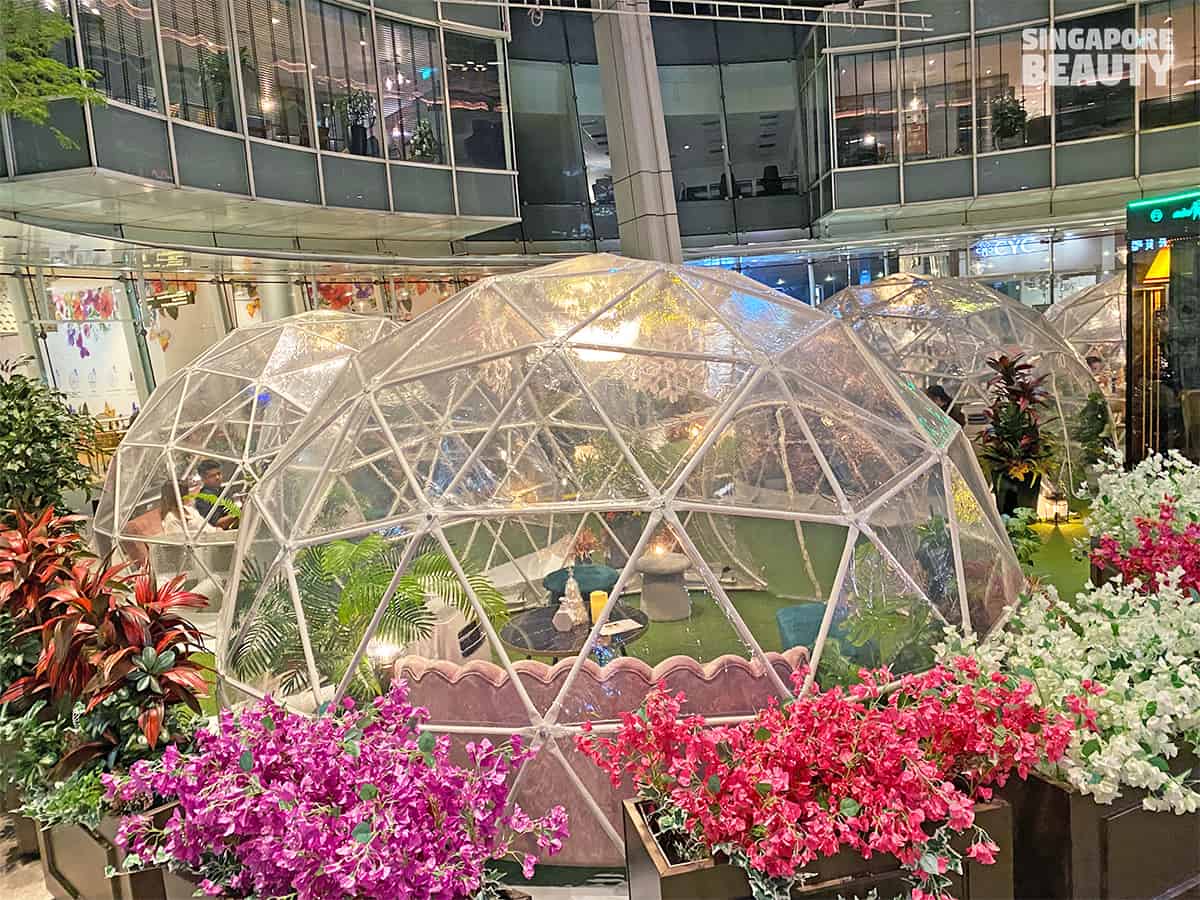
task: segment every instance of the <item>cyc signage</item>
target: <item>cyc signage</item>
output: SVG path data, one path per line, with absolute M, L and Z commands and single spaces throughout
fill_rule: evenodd
M 972 251 L 977 258 L 985 258 L 1006 257 L 1039 253 L 1044 251 L 1044 245 L 1038 237 L 1031 235 L 1019 235 L 1015 236 L 981 240 L 973 245 Z

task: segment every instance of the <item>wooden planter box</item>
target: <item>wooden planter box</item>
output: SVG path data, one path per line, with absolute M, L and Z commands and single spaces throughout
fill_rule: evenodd
M 22 804 L 20 793 L 15 786 L 9 784 L 0 799 L 3 805 L 3 811 L 11 820 L 14 830 L 14 836 L 17 854 L 23 857 L 37 857 L 39 853 L 38 832 L 37 824 L 30 818 L 20 815 L 16 811 Z
M 46 886 L 54 900 L 185 900 L 194 896 L 198 883 L 165 869 L 153 869 L 107 877 L 106 872 L 108 865 L 120 869 L 123 854 L 113 841 L 119 821 L 117 817 L 105 817 L 96 833 L 81 826 L 65 825 L 39 829 L 38 836 L 41 849 L 42 869 Z
M 746 875 L 740 868 L 711 859 L 673 866 L 659 847 L 635 801 L 624 801 L 624 822 L 629 896 L 638 900 L 748 900 L 751 894 Z M 864 896 L 873 888 L 884 898 L 907 894 L 911 888 L 896 858 L 880 854 L 867 861 L 854 852 L 844 852 L 836 856 L 816 861 L 805 870 L 816 874 L 814 878 L 792 892 L 797 900 L 835 900 L 840 897 Z M 962 900 L 1013 900 L 1012 810 L 1004 802 L 976 806 L 976 821 L 1000 847 L 995 865 L 983 866 L 964 858 L 964 876 L 954 878 L 953 895 Z
M 1016 866 L 1015 881 L 1016 897 L 1032 900 L 1138 900 L 1145 898 L 1200 898 L 1200 814 L 1178 816 L 1168 812 L 1151 812 L 1141 809 L 1144 792 L 1128 791 L 1112 805 L 1102 805 L 1063 785 L 1032 775 L 1025 781 L 1011 780 L 1002 793 L 1012 807 Z M 1179 771 L 1190 764 L 1184 760 Z

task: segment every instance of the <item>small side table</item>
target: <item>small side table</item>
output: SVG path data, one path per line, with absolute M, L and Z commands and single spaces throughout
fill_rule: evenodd
M 676 621 L 690 617 L 690 598 L 684 582 L 684 574 L 691 566 L 691 559 L 682 553 L 650 553 L 644 555 L 637 561 L 636 568 L 643 575 L 642 594 L 642 609 L 650 621 Z

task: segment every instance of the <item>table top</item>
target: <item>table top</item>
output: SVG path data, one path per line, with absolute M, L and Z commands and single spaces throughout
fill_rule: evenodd
M 553 618 L 558 609 L 557 602 L 544 607 L 540 607 L 517 614 L 501 628 L 500 637 L 505 644 L 527 654 L 560 657 L 578 654 L 585 644 L 591 628 L 589 622 L 565 632 L 558 631 L 553 624 Z M 639 623 L 639 628 L 608 638 L 601 637 L 597 640 L 609 640 L 613 646 L 627 645 L 639 639 L 645 632 L 648 625 L 648 617 L 639 609 L 627 607 L 617 603 L 611 612 L 607 622 L 631 619 Z

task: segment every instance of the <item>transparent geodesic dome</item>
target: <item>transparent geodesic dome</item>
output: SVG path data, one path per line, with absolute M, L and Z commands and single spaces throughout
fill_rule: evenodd
M 639 705 L 655 682 L 686 690 L 691 708 L 713 716 L 742 716 L 795 690 L 788 672 L 811 658 L 823 683 L 860 664 L 891 663 L 900 671 L 930 664 L 932 643 L 946 624 L 987 633 L 1022 585 L 1022 575 L 971 449 L 961 431 L 913 387 L 895 378 L 843 323 L 736 274 L 598 255 L 480 281 L 355 358 L 251 494 L 223 614 L 217 662 L 226 703 L 269 693 L 308 712 L 345 695 L 370 696 L 399 676 L 431 712 L 431 727 L 463 738 L 528 733 L 544 748 L 519 777 L 515 797 L 528 810 L 563 801 L 573 817 L 566 860 L 602 864 L 620 843 L 619 815 L 611 786 L 573 749 L 583 722 L 609 722 Z M 553 623 L 569 575 L 584 594 L 584 621 Z
M 1100 359 L 1100 364 L 1088 367 L 1106 395 L 1113 399 L 1123 400 L 1125 384 L 1127 280 L 1126 274 L 1123 270 L 1116 275 L 1051 306 L 1045 313 L 1046 320 L 1057 330 L 1085 361 L 1090 357 Z
M 1087 477 L 1087 453 L 1076 438 L 1090 413 L 1088 401 L 1097 388 L 1083 360 L 1039 312 L 974 281 L 957 278 L 941 278 L 901 272 L 864 285 L 851 286 L 826 299 L 819 308 L 843 320 L 892 368 L 923 390 L 939 384 L 968 419 L 967 431 L 972 434 L 986 423 L 984 412 L 989 404 L 988 382 L 994 374 L 985 361 L 994 355 L 1023 353 L 1038 375 L 1045 375 L 1052 402 L 1044 414 L 1057 452 L 1050 480 L 1062 490 L 1076 490 Z
M 246 494 L 355 352 L 399 330 L 390 320 L 317 310 L 237 329 L 174 374 L 154 391 L 112 458 L 92 528 L 99 551 L 136 563 L 149 565 L 160 579 L 187 572 L 187 586 L 218 603 L 233 560 L 237 521 Z

